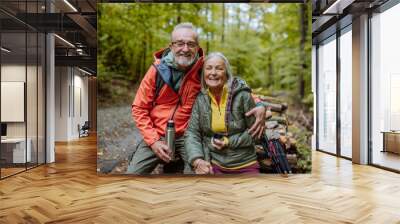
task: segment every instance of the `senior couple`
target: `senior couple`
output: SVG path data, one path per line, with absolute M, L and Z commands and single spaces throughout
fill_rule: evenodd
M 150 174 L 158 164 L 169 164 L 178 157 L 183 158 L 185 174 L 222 174 L 245 173 L 259 173 L 259 167 L 256 156 L 254 141 L 264 133 L 264 127 L 266 112 L 266 108 L 263 103 L 251 96 L 251 90 L 243 80 L 233 76 L 228 59 L 221 53 L 211 53 L 205 58 L 199 44 L 199 38 L 195 28 L 189 22 L 176 25 L 171 35 L 171 42 L 168 48 L 155 52 L 155 61 L 145 75 L 139 87 L 132 105 L 132 115 L 137 127 L 144 138 L 138 145 L 128 167 L 127 174 Z M 168 120 L 174 120 L 175 130 L 175 153 L 173 157 L 165 138 Z

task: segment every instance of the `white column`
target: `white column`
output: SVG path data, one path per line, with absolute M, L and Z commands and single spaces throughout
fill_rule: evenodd
M 368 60 L 367 62 L 368 54 L 368 42 L 367 38 L 368 32 L 368 15 L 362 15 L 354 19 L 353 18 L 352 31 L 352 53 L 353 51 L 352 60 L 352 71 L 353 75 L 352 80 L 352 96 L 353 94 L 352 104 L 352 162 L 359 164 L 368 164 L 368 75 Z
M 55 129 L 55 68 L 55 52 L 54 34 L 47 34 L 46 39 L 46 50 L 47 48 L 46 57 L 47 64 L 46 71 L 46 82 L 47 88 L 46 97 L 47 97 L 46 101 L 47 105 L 46 112 L 47 117 L 46 118 L 46 142 L 47 146 L 46 151 L 46 163 L 51 163 L 55 161 L 55 147 L 54 143 Z

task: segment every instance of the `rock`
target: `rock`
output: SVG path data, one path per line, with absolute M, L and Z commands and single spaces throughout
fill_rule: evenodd
M 285 125 L 287 125 L 287 121 L 286 118 L 279 116 L 273 116 L 267 120 L 270 121 L 276 121 L 280 124 Z
M 104 160 L 100 158 L 98 158 L 98 163 L 100 168 L 100 172 L 106 174 L 107 174 L 113 171 L 113 170 L 119 163 L 119 161 L 114 159 L 108 159 Z
M 287 109 L 288 107 L 286 103 L 281 104 L 275 103 L 263 102 L 268 106 L 266 107 L 270 107 L 271 111 L 280 113 L 284 113 Z
M 273 129 L 277 127 L 278 127 L 278 122 L 276 121 L 267 121 L 266 124 L 266 128 L 269 129 Z
M 287 154 L 287 158 L 288 162 L 290 165 L 292 167 L 297 165 L 297 155 L 295 154 Z
M 289 141 L 291 145 L 296 145 L 297 141 L 295 138 L 291 137 L 290 136 Z

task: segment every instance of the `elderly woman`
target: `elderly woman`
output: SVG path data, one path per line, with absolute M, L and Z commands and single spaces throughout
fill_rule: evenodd
M 196 174 L 214 174 L 249 173 L 259 173 L 259 166 L 256 158 L 256 154 L 253 140 L 248 130 L 255 121 L 254 116 L 248 117 L 244 115 L 256 105 L 251 95 L 251 91 L 244 81 L 238 78 L 232 76 L 229 63 L 225 56 L 221 53 L 211 53 L 206 58 L 203 66 L 202 89 L 197 98 L 193 108 L 188 128 L 185 133 L 185 149 L 187 153 L 187 161 L 193 168 Z

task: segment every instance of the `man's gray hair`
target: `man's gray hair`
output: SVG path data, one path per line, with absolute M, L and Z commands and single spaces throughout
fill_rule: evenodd
M 233 75 L 230 64 L 228 60 L 225 56 L 225 55 L 220 52 L 213 52 L 209 54 L 208 54 L 204 60 L 203 68 L 202 72 L 201 85 L 203 90 L 205 90 L 208 88 L 204 80 L 204 66 L 207 61 L 213 58 L 217 57 L 223 60 L 224 61 L 225 69 L 225 74 L 227 77 L 228 91 L 230 88 L 232 83 L 233 77 Z
M 194 27 L 192 23 L 186 22 L 182 23 L 181 23 L 175 26 L 171 34 L 171 41 L 173 41 L 172 39 L 172 35 L 176 30 L 183 29 L 188 29 L 192 30 L 195 34 L 195 39 L 198 44 L 199 42 L 199 36 L 197 32 L 195 27 Z

